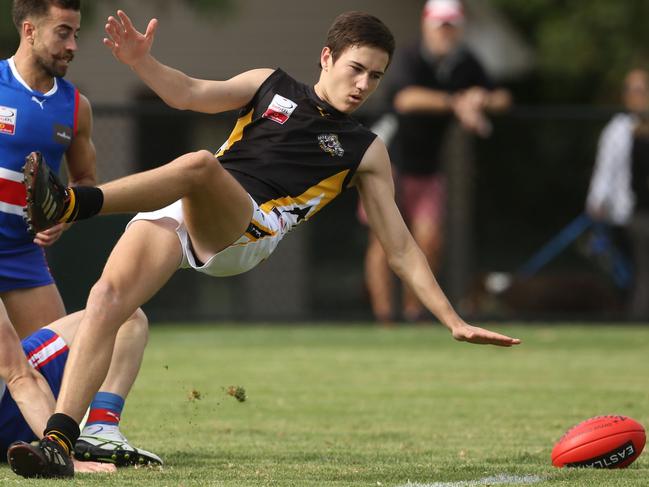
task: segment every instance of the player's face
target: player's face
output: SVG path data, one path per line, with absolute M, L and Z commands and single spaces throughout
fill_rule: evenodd
M 39 67 L 45 71 L 48 75 L 62 77 L 67 73 L 68 66 L 72 60 L 77 49 L 77 37 L 80 26 L 80 12 L 68 9 L 62 9 L 52 5 L 47 16 L 36 21 L 33 36 L 32 52 L 35 60 Z
M 378 48 L 366 46 L 352 46 L 343 51 L 334 62 L 329 48 L 324 48 L 321 59 L 323 70 L 320 87 L 325 100 L 341 112 L 350 113 L 359 108 L 377 87 L 387 68 L 389 60 L 388 53 Z

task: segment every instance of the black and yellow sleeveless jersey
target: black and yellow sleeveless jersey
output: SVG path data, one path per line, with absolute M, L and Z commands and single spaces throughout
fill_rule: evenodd
M 310 218 L 343 191 L 348 185 L 368 147 L 376 136 L 349 116 L 337 110 L 319 98 L 312 87 L 298 82 L 279 69 L 265 80 L 249 104 L 240 111 L 238 120 L 229 138 L 216 154 L 221 163 L 242 185 L 265 212 L 280 211 L 291 226 Z

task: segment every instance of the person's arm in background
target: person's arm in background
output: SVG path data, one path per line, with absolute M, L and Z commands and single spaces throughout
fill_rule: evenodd
M 491 130 L 491 124 L 486 115 L 490 113 L 497 113 L 505 111 L 511 107 L 512 99 L 510 92 L 503 88 L 497 88 L 489 78 L 481 65 L 472 55 L 468 54 L 460 76 L 468 80 L 469 88 L 452 92 L 440 90 L 404 83 L 402 88 L 395 94 L 393 104 L 396 111 L 403 114 L 414 113 L 453 113 L 465 129 L 484 137 L 490 136 Z
M 417 71 L 417 67 L 421 62 L 418 51 L 406 49 L 397 52 L 394 59 L 394 64 L 386 77 L 386 91 L 388 95 L 389 109 L 401 114 L 420 113 L 447 113 L 453 111 L 453 96 L 451 92 L 422 86 Z
M 482 137 L 489 137 L 492 130 L 492 126 L 486 114 L 502 112 L 510 108 L 512 101 L 511 95 L 509 91 L 501 88 L 491 90 L 479 86 L 475 86 L 454 95 L 452 101 L 454 114 L 465 129 Z

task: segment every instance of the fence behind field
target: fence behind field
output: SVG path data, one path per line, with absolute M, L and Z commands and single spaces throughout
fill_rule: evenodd
M 603 263 L 586 255 L 579 239 L 512 293 L 496 296 L 484 289 L 484 278 L 494 272 L 514 273 L 546 242 L 582 212 L 594 160 L 598 136 L 613 110 L 584 107 L 528 107 L 519 107 L 494 120 L 494 134 L 489 140 L 473 140 L 457 129 L 449 135 L 447 168 L 450 180 L 449 214 L 447 220 L 446 257 L 439 278 L 453 301 L 464 313 L 477 317 L 576 317 L 599 318 L 620 316 L 625 292 L 616 288 Z M 363 282 L 363 254 L 367 234 L 355 219 L 356 193 L 349 190 L 314 220 L 290 234 L 273 257 L 248 274 L 228 279 L 213 279 L 187 271 L 180 272 L 145 308 L 154 320 L 202 319 L 281 320 L 367 319 L 371 318 Z M 99 178 L 105 181 L 161 164 L 183 153 L 204 148 L 215 151 L 226 138 L 233 121 L 233 115 L 208 116 L 179 113 L 152 103 L 126 107 L 94 106 L 94 140 L 98 150 Z M 83 307 L 89 288 L 99 275 L 109 252 L 129 217 L 102 217 L 75 225 L 50 253 L 50 263 L 70 311 Z

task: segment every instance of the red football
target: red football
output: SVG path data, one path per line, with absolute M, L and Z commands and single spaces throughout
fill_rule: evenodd
M 646 437 L 644 427 L 636 421 L 626 416 L 607 415 L 590 418 L 576 425 L 567 431 L 555 445 L 552 451 L 551 457 L 553 465 L 557 467 L 621 468 L 627 467 L 640 455 L 645 445 Z

